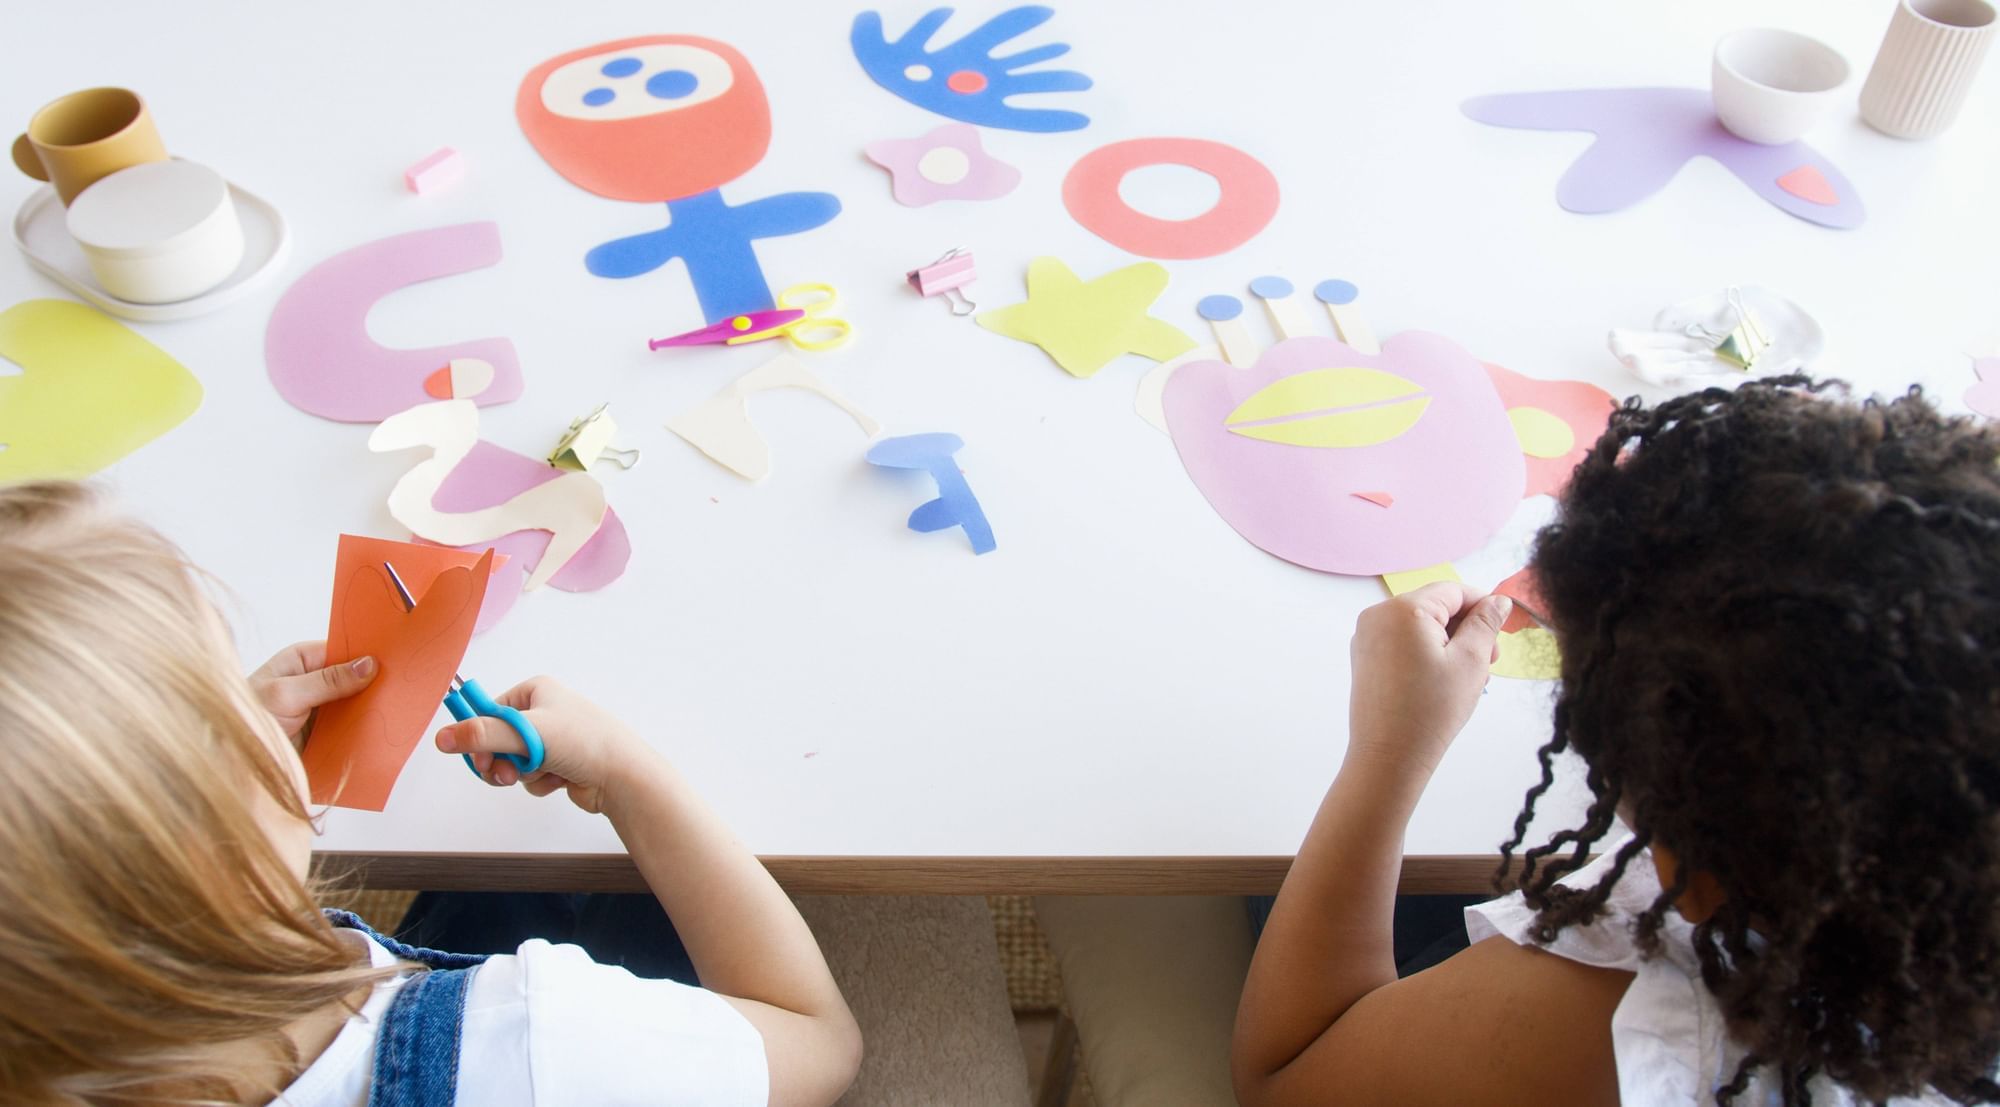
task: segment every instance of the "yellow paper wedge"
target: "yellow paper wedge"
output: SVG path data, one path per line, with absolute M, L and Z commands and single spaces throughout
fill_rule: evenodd
M 1253 394 L 1229 415 L 1225 422 L 1233 433 L 1274 443 L 1325 448 L 1370 446 L 1391 440 L 1410 430 L 1421 418 L 1431 399 L 1418 384 L 1395 374 L 1375 369 L 1352 367 L 1313 370 L 1285 377 Z
M 47 299 L 20 302 L 0 313 L 0 355 L 22 367 L 22 373 L 0 377 L 0 480 L 88 477 L 181 423 L 199 406 L 203 392 L 200 382 L 172 356 L 107 315 L 78 303 Z
M 1523 406 L 1509 409 L 1508 416 L 1524 454 L 1538 458 L 1558 458 L 1570 453 L 1575 446 L 1576 438 L 1571 426 L 1560 417 L 1542 408 Z

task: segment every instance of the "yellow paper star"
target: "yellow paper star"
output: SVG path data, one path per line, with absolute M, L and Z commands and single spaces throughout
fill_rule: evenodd
M 1117 356 L 1130 352 L 1164 363 L 1196 346 L 1184 332 L 1147 314 L 1149 308 L 1166 287 L 1168 276 L 1163 266 L 1149 262 L 1135 264 L 1085 282 L 1057 257 L 1040 257 L 1030 264 L 1027 277 L 1028 298 L 1025 302 L 981 314 L 976 321 L 991 331 L 1040 346 L 1066 371 L 1079 378 L 1091 376 Z

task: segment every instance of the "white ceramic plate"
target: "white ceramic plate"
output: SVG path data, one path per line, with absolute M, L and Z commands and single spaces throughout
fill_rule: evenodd
M 14 243 L 35 268 L 92 304 L 113 315 L 141 322 L 171 321 L 210 313 L 238 300 L 264 283 L 284 262 L 289 250 L 289 231 L 283 216 L 272 204 L 232 183 L 229 190 L 244 231 L 244 255 L 235 272 L 216 288 L 188 300 L 162 304 L 141 304 L 115 297 L 97 284 L 85 257 L 66 229 L 64 209 L 51 187 L 39 188 L 20 207 L 13 222 Z

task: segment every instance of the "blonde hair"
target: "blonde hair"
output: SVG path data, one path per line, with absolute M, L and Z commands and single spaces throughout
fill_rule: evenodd
M 158 532 L 108 511 L 88 488 L 71 483 L 35 483 L 0 489 L 0 1102 L 21 1103 L 242 1100 L 281 1091 L 243 1070 L 282 1072 L 300 1063 L 285 1027 L 392 971 L 370 969 L 314 908 L 310 892 L 275 849 L 253 810 L 256 788 L 292 818 L 309 818 L 278 744 L 286 741 L 243 677 L 225 626 L 198 584 L 198 571 Z

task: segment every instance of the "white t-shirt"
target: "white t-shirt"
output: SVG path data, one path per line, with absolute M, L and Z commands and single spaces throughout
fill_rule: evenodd
M 639 979 L 623 968 L 596 964 L 582 948 L 535 939 L 521 945 L 515 954 L 492 956 L 471 975 L 460 1043 L 457 1103 L 494 1107 L 557 1103 L 763 1106 L 768 1100 L 768 1069 L 761 1035 L 739 1011 L 711 992 L 671 981 Z M 377 1029 L 392 999 L 411 973 L 378 983 L 360 1013 L 349 1019 L 330 1045 L 273 1104 L 285 1107 L 364 1107 L 370 1087 Z M 342 938 L 365 946 L 371 965 L 384 968 L 398 963 L 389 950 L 357 930 L 341 930 Z
M 1693 927 L 1671 907 L 1664 915 L 1659 956 L 1642 961 L 1631 927 L 1662 891 L 1649 849 L 1634 856 L 1608 898 L 1606 912 L 1590 925 L 1566 927 L 1546 950 L 1584 964 L 1632 972 L 1636 975 L 1614 1013 L 1611 1028 L 1622 1107 L 1714 1105 L 1716 1090 L 1732 1079 L 1745 1051 L 1730 1038 L 1718 1002 L 1702 982 L 1692 939 Z M 1522 945 L 1534 944 L 1528 934 L 1536 914 L 1518 893 L 1465 909 L 1467 933 L 1473 943 L 1498 934 Z M 1768 1067 L 1756 1070 L 1733 1107 L 1775 1107 L 1784 1101 Z M 1807 1085 L 1815 1107 L 1854 1107 L 1860 1101 L 1822 1075 Z M 1611 865 L 1624 840 L 1561 883 L 1587 888 L 1594 886 Z M 1950 1101 L 1934 1093 L 1918 1098 L 1892 1098 L 1891 1107 L 1946 1107 Z

